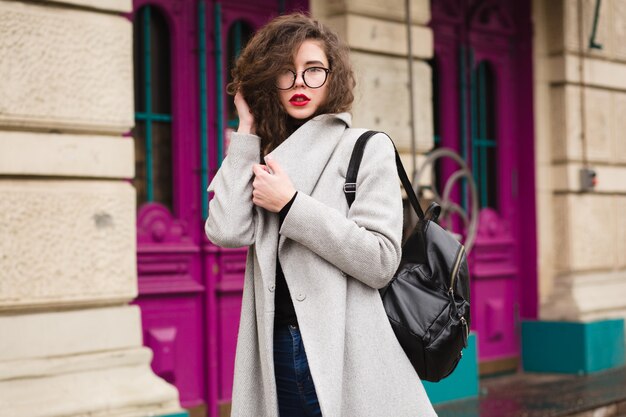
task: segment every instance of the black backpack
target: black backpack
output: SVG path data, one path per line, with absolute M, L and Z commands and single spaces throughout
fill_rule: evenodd
M 419 219 L 418 223 L 403 245 L 401 263 L 391 282 L 380 291 L 384 307 L 398 341 L 422 380 L 436 382 L 448 376 L 456 367 L 462 355 L 462 349 L 467 346 L 470 325 L 469 274 L 464 246 L 436 223 L 441 209 L 435 202 L 423 213 L 396 149 L 396 160 L 397 170 L 410 202 Z M 349 207 L 355 199 L 357 176 L 364 149 L 370 137 L 379 132 L 369 131 L 359 137 L 355 145 L 348 168 L 344 190 Z

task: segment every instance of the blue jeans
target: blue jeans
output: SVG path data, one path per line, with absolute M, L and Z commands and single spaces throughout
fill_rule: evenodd
M 275 326 L 274 333 L 274 360 L 279 410 L 280 417 L 322 417 L 313 380 L 310 373 L 307 359 L 301 335 L 298 327 L 290 325 Z

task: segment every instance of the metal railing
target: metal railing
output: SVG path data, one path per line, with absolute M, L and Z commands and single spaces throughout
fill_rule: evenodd
M 427 154 L 426 158 L 414 175 L 413 184 L 416 194 L 423 199 L 427 190 L 431 193 L 431 199 L 441 206 L 441 213 L 439 217 L 439 223 L 463 242 L 467 252 L 471 250 L 475 241 L 477 230 L 479 209 L 477 188 L 471 171 L 463 159 L 450 148 L 439 148 Z M 436 179 L 436 162 L 445 159 L 454 161 L 458 167 L 447 179 L 443 187 L 439 187 L 442 191 L 440 195 L 435 183 Z M 466 208 L 452 200 L 452 190 L 457 183 L 468 188 L 470 204 Z M 462 234 L 452 230 L 453 223 L 452 218 L 455 214 L 462 220 L 463 226 Z M 425 178 L 430 178 L 430 183 L 422 184 Z

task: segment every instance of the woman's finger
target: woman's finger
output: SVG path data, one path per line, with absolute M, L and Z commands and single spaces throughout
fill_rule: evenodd
M 267 173 L 263 165 L 259 164 L 254 164 L 253 167 L 253 172 L 257 177 Z
M 238 132 L 243 133 L 254 133 L 254 118 L 250 109 L 241 92 L 238 90 L 234 98 L 234 102 L 239 118 L 239 123 Z

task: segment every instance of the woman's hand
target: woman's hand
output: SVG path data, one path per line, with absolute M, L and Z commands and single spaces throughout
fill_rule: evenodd
M 247 103 L 244 98 L 241 92 L 238 90 L 234 98 L 234 103 L 237 110 L 238 115 L 239 119 L 239 124 L 237 132 L 246 134 L 250 133 L 255 134 L 254 118 Z
M 268 156 L 266 159 L 267 166 L 256 164 L 253 167 L 255 178 L 253 182 L 253 203 L 269 211 L 277 213 L 292 199 L 296 191 L 290 179 L 279 164 Z

